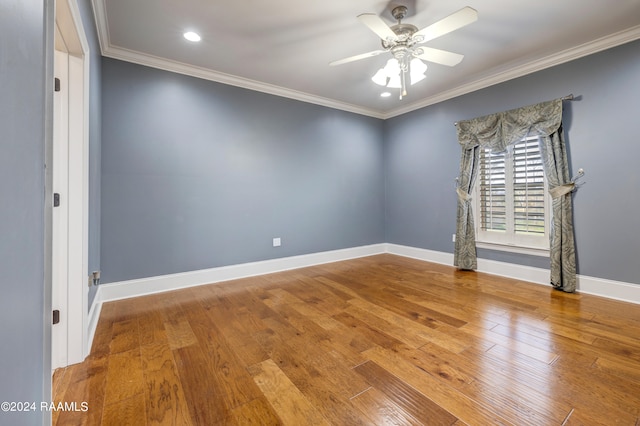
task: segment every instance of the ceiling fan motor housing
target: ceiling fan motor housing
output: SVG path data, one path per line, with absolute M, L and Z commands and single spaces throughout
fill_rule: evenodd
M 418 31 L 418 29 L 415 25 L 399 23 L 391 27 L 391 28 L 397 36 L 397 40 L 382 40 L 382 45 L 384 49 L 390 52 L 399 63 L 402 70 L 405 71 L 408 69 L 408 62 L 414 55 L 414 46 L 417 42 L 412 37 L 414 33 Z
M 390 27 L 393 32 L 397 35 L 397 39 L 393 41 L 382 40 L 382 45 L 386 50 L 398 44 L 407 44 L 412 41 L 412 37 L 414 33 L 418 31 L 418 29 L 416 26 L 409 24 L 397 24 Z
M 409 24 L 404 24 L 401 22 L 407 14 L 407 7 L 403 6 L 397 6 L 392 11 L 392 16 L 399 22 L 389 28 L 396 34 L 397 38 L 394 40 L 382 40 L 382 45 L 384 49 L 388 50 L 400 45 L 408 47 L 415 43 L 412 39 L 413 34 L 419 30 L 416 26 Z

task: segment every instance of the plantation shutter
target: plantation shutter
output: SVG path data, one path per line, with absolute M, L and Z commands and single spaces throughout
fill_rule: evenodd
M 484 231 L 506 231 L 507 220 L 505 156 L 506 152 L 492 153 L 491 149 L 484 148 L 480 152 L 479 186 L 480 196 L 480 228 Z
M 509 146 L 507 150 L 497 153 L 488 148 L 481 149 L 480 154 L 479 177 L 479 209 L 480 221 L 479 226 L 481 231 L 508 232 L 518 234 L 536 235 L 545 236 L 545 188 L 544 173 L 538 137 L 524 139 Z
M 528 138 L 513 145 L 513 175 L 512 179 L 513 187 L 513 203 L 514 233 L 520 233 L 544 235 L 545 231 L 545 191 L 543 163 L 540 150 L 538 138 Z

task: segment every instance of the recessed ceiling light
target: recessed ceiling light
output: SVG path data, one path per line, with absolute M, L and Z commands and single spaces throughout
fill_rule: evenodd
M 379 95 L 384 98 L 392 96 L 391 95 L 391 93 L 389 92 L 383 92 Z
M 190 31 L 183 33 L 184 38 L 192 42 L 199 42 L 201 39 L 200 35 L 194 32 Z

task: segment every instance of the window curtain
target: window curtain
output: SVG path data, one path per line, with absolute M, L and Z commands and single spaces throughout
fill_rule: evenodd
M 477 175 L 480 149 L 488 148 L 496 152 L 504 151 L 507 147 L 529 135 L 540 135 L 540 146 L 544 164 L 544 168 L 552 201 L 553 219 L 550 230 L 550 249 L 551 267 L 550 282 L 555 288 L 568 292 L 574 292 L 576 286 L 575 247 L 572 217 L 572 200 L 571 195 L 574 185 L 570 180 L 562 123 L 562 99 L 554 100 L 473 119 L 461 121 L 456 124 L 458 139 L 462 150 L 457 189 L 458 200 L 457 211 L 456 240 L 454 250 L 454 265 L 460 269 L 477 269 L 476 245 L 471 196 Z

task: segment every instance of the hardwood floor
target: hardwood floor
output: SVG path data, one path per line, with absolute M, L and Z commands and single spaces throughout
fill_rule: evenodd
M 547 287 L 390 255 L 381 255 L 104 304 L 90 356 L 85 362 L 57 371 L 54 377 L 55 402 L 88 402 L 88 411 L 61 411 L 54 414 L 54 425 L 230 424 L 341 425 L 465 425 L 640 425 L 640 306 L 586 295 L 562 293 Z

